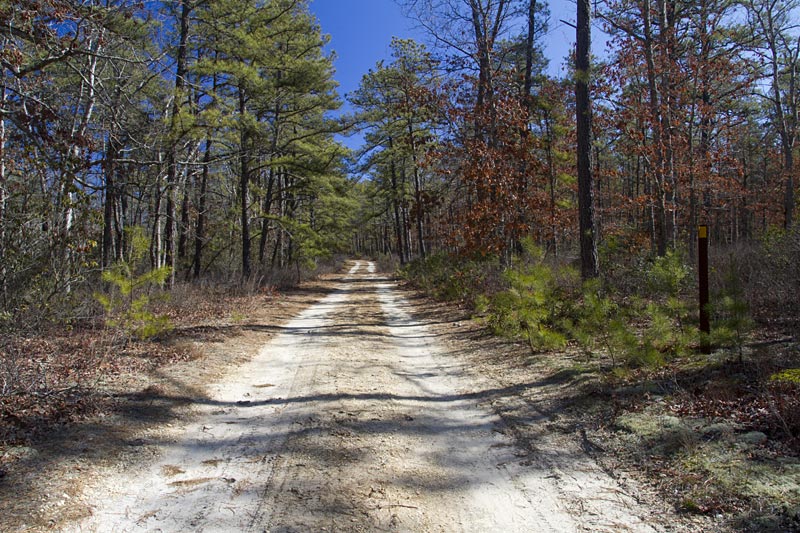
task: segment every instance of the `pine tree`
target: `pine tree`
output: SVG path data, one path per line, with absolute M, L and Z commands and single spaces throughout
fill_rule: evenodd
M 242 278 L 247 280 L 253 272 L 252 243 L 254 231 L 259 233 L 258 262 L 266 261 L 267 234 L 274 229 L 272 265 L 284 266 L 300 257 L 295 253 L 313 233 L 301 222 L 313 205 L 318 193 L 326 187 L 320 185 L 321 176 L 338 173 L 337 164 L 345 153 L 332 139 L 333 133 L 339 129 L 337 124 L 326 118 L 326 113 L 339 105 L 332 74 L 331 58 L 323 54 L 324 39 L 305 2 L 277 1 L 263 5 L 259 3 L 219 2 L 206 6 L 202 14 L 204 29 L 202 46 L 214 52 L 197 64 L 198 75 L 216 77 L 215 108 L 205 113 L 222 122 L 220 145 L 235 147 L 230 154 L 236 161 Z

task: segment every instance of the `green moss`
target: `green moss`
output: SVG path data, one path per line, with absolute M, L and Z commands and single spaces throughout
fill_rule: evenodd
M 793 384 L 800 385 L 800 368 L 793 368 L 791 369 L 786 369 L 771 375 L 769 379 L 774 382 L 789 383 Z
M 797 505 L 800 501 L 800 462 L 795 458 L 785 458 L 781 460 L 754 460 L 751 445 L 736 445 L 735 436 L 732 441 L 724 440 L 707 443 L 685 459 L 684 464 L 690 472 L 694 472 L 709 480 L 718 490 L 745 498 L 766 501 L 781 505 Z

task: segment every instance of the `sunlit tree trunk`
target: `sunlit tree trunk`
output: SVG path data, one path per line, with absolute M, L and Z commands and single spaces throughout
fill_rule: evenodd
M 115 219 L 117 208 L 117 199 L 115 177 L 117 170 L 119 151 L 119 147 L 117 142 L 110 136 L 106 143 L 104 173 L 105 177 L 104 182 L 104 214 L 102 248 L 101 257 L 101 266 L 105 268 L 109 267 L 116 258 L 116 236 L 114 231 Z
M 666 156 L 664 152 L 664 141 L 662 133 L 661 106 L 662 95 L 657 73 L 655 58 L 655 44 L 652 29 L 652 17 L 650 0 L 643 0 L 641 6 L 644 36 L 642 44 L 645 52 L 651 124 L 653 140 L 652 147 L 655 157 L 650 169 L 653 174 L 654 214 L 653 220 L 657 253 L 662 256 L 666 254 L 668 235 L 667 227 L 666 168 Z
M 401 193 L 398 187 L 396 164 L 393 156 L 390 162 L 390 175 L 392 191 L 392 207 L 394 220 L 395 236 L 397 244 L 398 253 L 401 264 L 405 264 L 408 260 L 407 252 L 403 237 L 403 230 L 400 212 L 399 197 Z M 391 147 L 391 139 L 390 144 Z
M 800 37 L 792 35 L 792 28 L 796 28 L 796 13 L 800 3 L 796 0 L 787 0 L 780 2 L 772 0 L 749 0 L 747 4 L 747 12 L 753 32 L 758 36 L 766 49 L 761 55 L 766 59 L 767 74 L 771 82 L 770 100 L 777 132 L 780 137 L 785 184 L 783 204 L 785 228 L 791 227 L 794 221 L 795 196 L 794 169 L 794 151 L 796 142 L 799 117 L 799 100 L 797 79 L 800 66 Z
M 82 163 L 81 147 L 85 142 L 96 106 L 97 90 L 97 77 L 98 55 L 101 49 L 102 35 L 94 35 L 88 42 L 88 53 L 85 73 L 81 77 L 80 89 L 70 132 L 70 145 L 66 152 L 62 167 L 57 211 L 59 218 L 56 225 L 60 228 L 56 235 L 58 242 L 53 242 L 53 249 L 60 250 L 61 272 L 64 276 L 64 292 L 70 292 L 72 288 L 73 266 L 73 254 L 69 243 L 71 239 L 75 216 L 76 192 L 75 178 Z
M 205 140 L 206 142 L 203 160 L 203 165 L 198 194 L 197 216 L 194 243 L 193 272 L 194 279 L 198 279 L 202 271 L 202 254 L 206 236 L 206 229 L 205 228 L 207 216 L 207 195 L 212 149 L 212 141 L 210 137 Z
M 189 33 L 189 19 L 192 8 L 187 0 L 178 0 L 180 7 L 180 14 L 178 22 L 179 31 L 176 61 L 176 72 L 172 105 L 170 116 L 170 137 L 168 141 L 170 144 L 167 156 L 167 168 L 165 230 L 164 229 L 165 241 L 166 264 L 172 268 L 170 279 L 170 286 L 174 285 L 177 262 L 176 237 L 176 206 L 178 166 L 179 127 L 178 120 L 184 100 L 184 93 L 186 85 L 187 65 L 187 45 Z
M 674 23 L 674 4 L 672 0 L 657 0 L 658 24 L 660 28 L 658 43 L 660 50 L 660 61 L 661 111 L 660 115 L 662 138 L 664 144 L 663 151 L 664 177 L 665 185 L 664 190 L 665 206 L 669 214 L 665 213 L 665 226 L 664 231 L 666 236 L 663 248 L 664 254 L 668 245 L 676 240 L 677 223 L 676 219 L 677 213 L 678 181 L 676 177 L 673 120 L 672 116 L 675 105 L 673 94 L 672 55 L 675 48 Z
M 276 174 L 275 169 L 270 168 L 267 174 L 267 186 L 265 196 L 261 207 L 262 211 L 261 232 L 259 243 L 259 248 L 258 257 L 260 266 L 264 264 L 269 230 L 269 217 L 272 207 L 274 196 L 274 187 L 276 179 Z
M 545 125 L 545 153 L 547 169 L 549 190 L 549 207 L 550 229 L 550 242 L 554 257 L 558 257 L 559 249 L 557 222 L 557 206 L 556 197 L 557 175 L 554 157 L 554 135 L 552 125 L 552 117 L 549 116 L 549 111 L 545 111 L 546 115 L 544 119 Z
M 536 0 L 529 0 L 527 16 L 528 16 L 527 25 L 525 60 L 525 65 L 523 95 L 524 100 L 523 104 L 526 110 L 530 108 L 530 99 L 533 82 L 533 61 L 535 38 L 535 24 Z

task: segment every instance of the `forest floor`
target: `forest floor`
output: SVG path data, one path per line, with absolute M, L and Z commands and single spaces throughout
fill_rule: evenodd
M 791 453 L 769 446 L 763 433 L 743 430 L 734 423 L 707 420 L 673 408 L 658 380 L 615 382 L 590 369 L 577 353 L 531 357 L 524 347 L 490 336 L 461 310 L 406 290 L 363 261 L 350 263 L 349 273 L 327 276 L 287 293 L 230 299 L 174 318 L 177 327 L 167 341 L 128 349 L 110 360 L 106 355 L 73 371 L 93 376 L 92 390 L 66 382 L 53 388 L 50 411 L 40 402 L 1 411 L 3 445 L 0 449 L 0 530 L 5 531 L 532 531 L 792 531 L 800 497 L 800 464 Z M 755 490 L 754 496 L 711 505 L 729 494 L 700 494 L 697 487 L 716 487 L 724 469 L 734 494 Z M 65 343 L 75 351 L 103 352 L 79 334 L 66 341 L 36 339 L 28 343 Z

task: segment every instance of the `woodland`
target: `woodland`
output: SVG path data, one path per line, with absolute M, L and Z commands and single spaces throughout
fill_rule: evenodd
M 694 257 L 697 224 L 709 224 L 717 249 L 784 238 L 792 232 L 796 202 L 794 156 L 798 125 L 798 39 L 793 1 L 605 2 L 593 6 L 594 24 L 610 34 L 610 53 L 558 79 L 547 74 L 540 46 L 550 17 L 545 3 L 519 0 L 405 1 L 406 11 L 431 35 L 431 45 L 395 38 L 391 58 L 376 65 L 348 98 L 355 112 L 339 117 L 335 112 L 342 104 L 325 38 L 306 1 L 234 2 L 74 2 L 50 0 L 2 3 L 2 128 L 0 138 L 0 300 L 6 321 L 29 312 L 67 320 L 78 314 L 84 290 L 123 265 L 136 273 L 168 268 L 165 283 L 206 280 L 269 284 L 311 268 L 337 253 L 386 254 L 402 263 L 437 254 L 474 258 L 496 258 L 508 266 L 527 238 L 555 259 L 576 254 L 579 212 L 575 86 L 583 82 L 591 91 L 591 129 L 585 149 L 591 180 L 590 229 L 609 262 L 638 255 L 663 257 L 675 249 Z M 350 153 L 335 137 L 356 130 L 365 136 L 365 147 Z
M 542 44 L 552 21 L 544 0 L 397 0 L 429 38 L 425 43 L 395 37 L 389 58 L 374 65 L 351 95 L 339 95 L 328 39 L 305 0 L 173 0 L 153 3 L 122 0 L 0 0 L 0 380 L 5 442 L 23 441 L 32 433 L 19 422 L 22 409 L 46 418 L 71 406 L 74 378 L 53 375 L 79 360 L 84 340 L 65 342 L 72 361 L 59 368 L 44 335 L 101 330 L 110 336 L 103 349 L 120 350 L 169 336 L 181 298 L 233 294 L 270 294 L 287 288 L 349 256 L 369 256 L 437 297 L 462 303 L 497 334 L 525 343 L 533 354 L 569 348 L 598 363 L 608 379 L 643 379 L 641 372 L 661 372 L 707 343 L 724 350 L 724 366 L 737 373 L 734 397 L 700 399 L 684 410 L 708 414 L 736 408 L 747 425 L 781 441 L 780 454 L 796 455 L 800 426 L 800 364 L 795 343 L 800 297 L 800 227 L 797 222 L 797 140 L 800 123 L 800 2 L 796 0 L 606 0 L 577 2 L 577 46 L 562 77 L 550 75 Z M 712 332 L 698 331 L 696 262 L 698 226 L 707 224 L 711 246 Z M 592 50 L 589 28 L 609 35 L 607 50 Z M 346 149 L 341 135 L 363 135 L 361 149 Z M 41 406 L 63 397 L 61 408 Z

